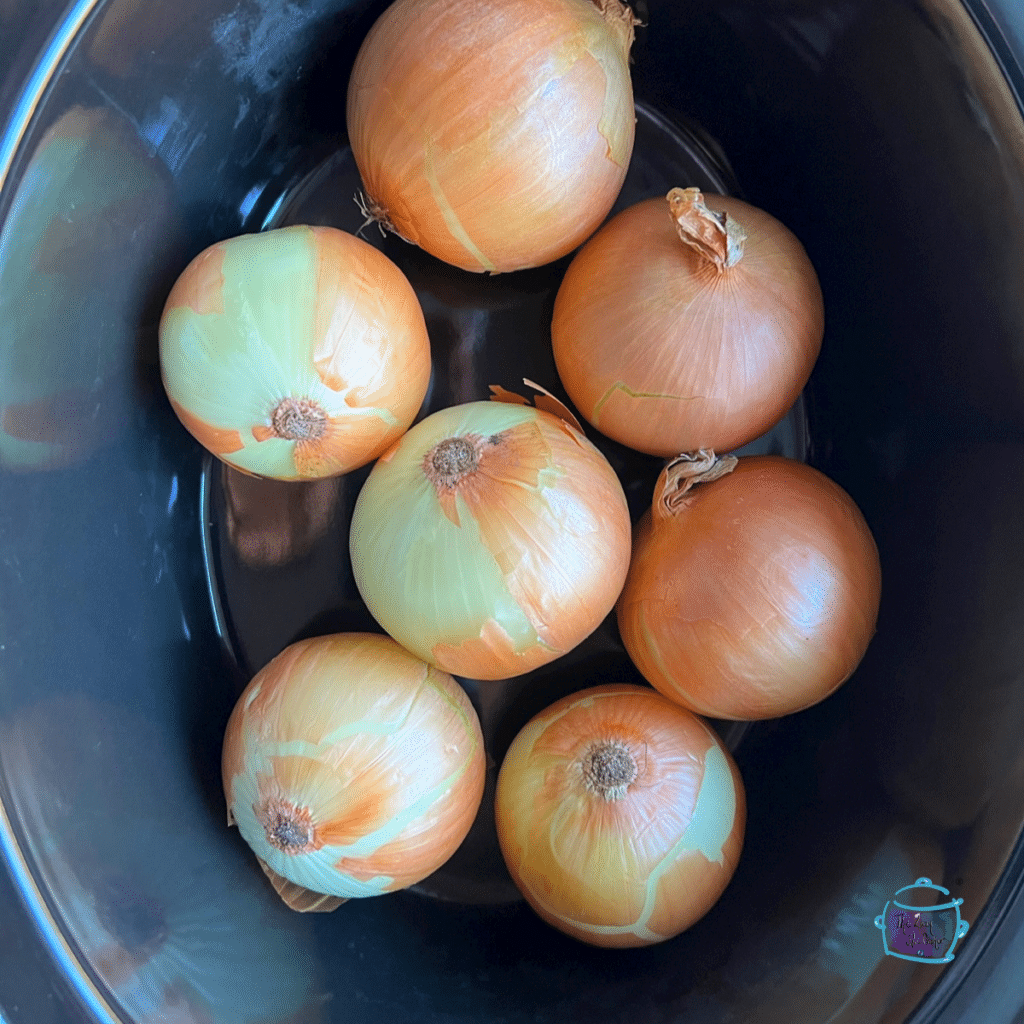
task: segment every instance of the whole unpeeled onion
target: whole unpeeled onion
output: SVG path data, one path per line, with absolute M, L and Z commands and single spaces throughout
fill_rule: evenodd
M 181 274 L 166 301 L 160 325 L 160 356 L 163 381 L 174 410 L 188 430 L 211 452 L 233 467 L 256 475 L 280 479 L 318 478 L 345 473 L 372 460 L 408 428 L 421 406 L 431 376 L 430 346 L 423 314 L 411 285 L 394 263 L 363 240 L 335 228 L 296 226 L 223 240 L 200 253 Z
M 456 850 L 469 831 L 481 802 L 484 782 L 483 740 L 475 710 L 453 678 L 420 661 L 386 636 L 354 633 L 320 637 L 291 644 L 256 675 L 236 704 L 226 730 L 221 766 L 230 822 L 236 824 L 283 898 L 296 909 L 332 909 L 343 899 L 383 894 L 415 884 L 442 865 Z
M 369 211 L 384 225 L 442 260 L 470 271 L 503 272 L 542 265 L 569 253 L 597 229 L 618 196 L 633 150 L 635 116 L 628 62 L 635 18 L 618 0 L 396 0 L 375 23 L 358 54 L 348 88 L 347 119 L 353 154 L 364 183 Z
M 771 215 L 740 200 L 690 189 L 673 189 L 666 199 L 651 199 L 629 207 L 603 226 L 573 259 L 557 295 L 552 324 L 553 353 L 562 383 L 581 414 L 606 436 L 637 450 L 667 458 L 704 447 L 725 452 L 754 440 L 784 417 L 808 380 L 823 341 L 823 300 L 814 268 L 797 237 Z
M 514 739 L 498 774 L 495 809 L 499 843 L 511 875 L 530 904 L 544 920 L 573 936 L 596 945 L 614 947 L 650 945 L 676 935 L 704 915 L 719 898 L 735 872 L 743 842 L 746 810 L 744 787 L 735 763 L 714 732 L 698 717 L 645 687 L 623 684 L 593 687 L 567 696 L 535 716 Z
M 864 517 L 846 492 L 822 473 L 794 460 L 773 456 L 716 459 L 713 453 L 701 452 L 672 461 L 659 478 L 652 507 L 639 523 L 628 579 L 617 604 L 618 624 L 628 653 L 645 678 L 663 694 L 698 713 L 724 719 L 751 720 L 790 714 L 825 699 L 853 673 L 873 637 L 879 608 L 881 575 L 877 547 Z
M 552 413 L 527 405 L 493 401 L 468 403 L 439 411 L 418 423 L 378 460 L 359 494 L 351 522 L 350 549 L 354 578 L 368 610 L 387 632 L 417 656 L 454 674 L 480 679 L 500 679 L 522 674 L 565 654 L 593 632 L 613 608 L 629 567 L 630 523 L 625 495 L 611 465 L 577 428 Z

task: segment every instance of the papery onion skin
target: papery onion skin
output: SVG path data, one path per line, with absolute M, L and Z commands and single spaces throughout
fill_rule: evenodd
M 733 197 L 703 194 L 707 210 L 726 214 L 746 230 L 741 257 L 723 270 L 682 241 L 667 199 L 648 199 L 621 212 L 588 241 L 570 264 L 556 298 L 552 326 L 553 349 L 559 376 L 576 408 L 597 430 L 632 449 L 667 458 L 704 447 L 726 452 L 756 439 L 783 418 L 805 386 L 820 351 L 824 327 L 823 299 L 815 271 L 800 241 L 772 215 Z
M 371 210 L 399 235 L 446 262 L 473 272 L 506 272 L 546 264 L 570 252 L 596 230 L 619 194 L 631 156 L 636 123 L 628 61 L 635 18 L 616 0 L 396 0 L 373 26 L 356 59 L 348 88 L 347 113 L 349 137 Z
M 213 454 L 238 470 L 276 479 L 311 479 L 343 474 L 374 459 L 408 428 L 421 407 L 431 376 L 430 346 L 423 314 L 411 285 L 393 262 L 361 239 L 335 228 L 297 226 L 223 240 L 200 253 L 179 277 L 167 299 L 160 324 L 160 358 L 164 385 L 175 411 L 188 430 Z
M 569 695 L 538 714 L 517 734 L 499 770 L 495 807 L 499 844 L 512 877 L 534 910 L 547 922 L 584 942 L 607 947 L 647 946 L 679 934 L 708 912 L 726 888 L 738 863 L 744 839 L 746 805 L 744 785 L 734 761 L 713 731 L 701 719 L 644 686 L 608 684 Z M 604 744 L 624 752 L 634 780 L 608 797 L 588 780 L 586 765 L 594 747 Z
M 503 679 L 529 671 L 566 653 L 592 633 L 613 608 L 629 567 L 630 521 L 623 488 L 604 456 L 576 429 L 553 414 L 526 405 L 476 402 L 441 410 L 418 423 L 378 461 L 360 492 L 351 522 L 350 551 L 354 578 L 368 610 L 386 631 L 414 654 L 456 675 L 480 679 Z M 449 489 L 432 482 L 425 467 L 429 454 L 454 438 L 467 442 L 478 458 L 478 468 Z
M 658 499 L 666 474 L 660 478 L 655 503 L 638 524 L 629 576 L 616 608 L 620 634 L 631 659 L 646 679 L 663 694 L 698 713 L 721 719 L 756 720 L 794 713 L 825 699 L 849 678 L 859 664 L 875 632 L 881 589 L 881 571 L 876 544 L 861 511 L 842 488 L 813 467 L 778 456 L 741 457 L 733 470 L 711 483 L 697 483 L 671 512 Z
M 304 889 L 345 898 L 379 895 L 413 885 L 441 866 L 456 851 L 472 825 L 483 794 L 485 761 L 478 717 L 464 692 L 452 678 L 412 656 L 391 639 L 375 634 L 352 633 L 314 638 L 292 644 L 260 671 L 239 698 L 227 726 L 222 757 L 223 783 L 231 820 L 267 868 Z

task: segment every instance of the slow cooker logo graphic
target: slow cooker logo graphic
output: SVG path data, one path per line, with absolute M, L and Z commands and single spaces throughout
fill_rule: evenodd
M 963 898 L 941 901 L 932 893 L 919 893 L 913 897 L 905 896 L 900 900 L 901 895 L 916 889 L 930 889 L 949 897 L 949 890 L 923 877 L 897 891 L 892 899 L 888 901 L 882 914 L 875 918 L 874 925 L 883 932 L 883 945 L 885 954 L 909 960 L 948 963 L 954 959 L 953 949 L 969 928 L 968 922 L 961 919 L 960 906 L 963 902 Z M 931 905 L 923 905 L 922 899 L 930 900 Z

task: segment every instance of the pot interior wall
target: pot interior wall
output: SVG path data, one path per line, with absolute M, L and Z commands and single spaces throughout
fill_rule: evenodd
M 973 928 L 1014 850 L 1024 816 L 1024 531 L 1018 529 L 1024 489 L 1024 187 L 1021 114 L 979 34 L 957 2 L 882 0 L 642 0 L 633 74 L 639 114 L 637 158 L 621 204 L 688 184 L 734 192 L 773 213 L 801 238 L 820 274 L 828 317 L 823 352 L 801 405 L 756 448 L 805 458 L 842 484 L 861 506 L 880 544 L 885 589 L 878 633 L 860 670 L 835 696 L 804 713 L 744 728 L 721 726 L 747 784 L 749 819 L 743 861 L 720 903 L 690 931 L 655 948 L 610 952 L 583 946 L 543 925 L 509 887 L 486 816 L 449 867 L 413 891 L 347 904 L 327 917 L 287 913 L 225 818 L 219 773 L 220 738 L 233 702 L 253 671 L 298 636 L 374 626 L 359 602 L 346 560 L 346 521 L 365 471 L 328 484 L 282 488 L 238 479 L 208 461 L 174 416 L 160 386 L 155 334 L 163 300 L 184 263 L 212 241 L 300 220 L 359 229 L 343 110 L 348 68 L 381 3 L 117 0 L 96 4 L 42 95 L 0 192 L 0 833 L 39 920 L 65 941 L 75 997 L 127 1021 L 292 1022 L 651 1022 L 902 1022 L 930 989 L 950 988 L 971 964 L 970 936 L 947 968 L 886 957 L 875 920 L 897 889 L 923 876 L 951 890 Z M 417 286 L 430 326 L 436 368 L 424 412 L 533 379 L 561 395 L 544 333 L 564 261 L 542 270 L 488 280 L 450 270 L 401 242 L 366 231 Z M 486 725 L 495 764 L 519 725 L 546 701 L 591 683 L 636 679 L 610 621 L 572 657 L 498 690 L 465 681 Z M 642 512 L 661 464 L 597 439 L 623 477 L 635 516 Z

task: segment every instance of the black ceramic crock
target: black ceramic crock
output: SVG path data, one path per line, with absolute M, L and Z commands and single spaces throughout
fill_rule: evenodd
M 329 483 L 284 486 L 238 477 L 207 458 L 176 420 L 160 386 L 155 331 L 164 296 L 187 260 L 216 239 L 298 221 L 360 228 L 343 108 L 348 68 L 382 4 L 368 0 L 0 0 L 0 1019 L 6 1024 L 567 1024 L 958 1024 L 1019 1022 L 1024 999 L 1024 356 L 1024 16 L 1012 0 L 641 0 L 633 73 L 638 113 L 637 152 L 619 206 L 687 184 L 736 194 L 776 215 L 801 238 L 820 275 L 828 321 L 822 354 L 803 399 L 779 428 L 753 446 L 807 460 L 844 486 L 864 511 L 880 547 L 885 587 L 877 635 L 857 674 L 833 697 L 802 713 L 745 727 L 718 724 L 746 780 L 750 821 L 741 865 L 720 903 L 687 933 L 653 948 L 615 952 L 586 947 L 546 927 L 517 896 L 497 855 L 488 805 L 453 861 L 412 891 L 349 903 L 328 916 L 287 912 L 226 820 L 219 778 L 220 735 L 247 678 L 294 638 L 373 625 L 355 592 L 346 557 L 347 519 L 366 470 Z M 554 292 L 566 263 L 492 280 L 452 271 L 400 241 L 366 232 L 414 281 L 430 328 L 435 370 L 424 413 L 532 378 L 560 395 L 547 334 Z M 636 679 L 611 621 L 574 653 L 535 674 L 495 686 L 464 681 L 483 721 L 493 768 L 525 718 L 556 697 L 590 683 Z M 875 921 L 897 893 L 923 877 L 949 893 L 968 928 L 949 959 L 893 957 Z M 595 437 L 622 476 L 635 517 L 645 509 L 660 464 Z

